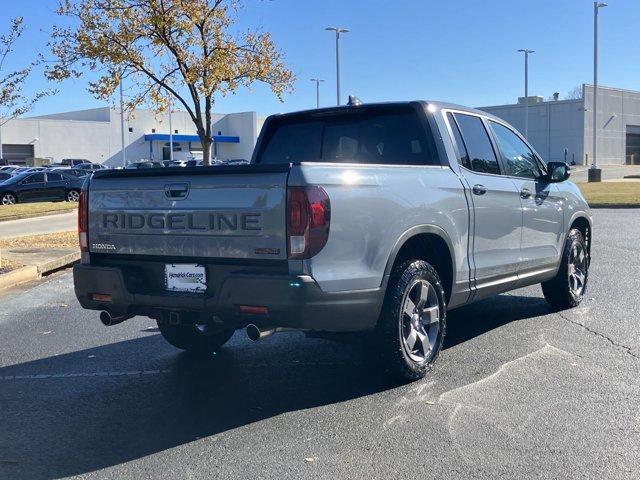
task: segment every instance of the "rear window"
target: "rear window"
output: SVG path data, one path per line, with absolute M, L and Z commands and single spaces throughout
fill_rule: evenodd
M 425 128 L 415 110 L 411 107 L 395 108 L 366 108 L 352 112 L 341 111 L 286 117 L 273 120 L 269 126 L 255 163 L 267 164 L 313 162 L 331 162 L 403 165 L 440 165 L 430 139 L 425 133 Z
M 58 173 L 48 172 L 47 175 L 47 181 L 51 182 L 56 181 L 60 181 L 64 180 L 63 176 L 62 175 Z

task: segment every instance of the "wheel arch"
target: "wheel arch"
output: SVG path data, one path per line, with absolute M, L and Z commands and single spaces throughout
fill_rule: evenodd
M 389 256 L 385 269 L 383 284 L 384 291 L 387 287 L 388 280 L 395 265 L 410 258 L 417 258 L 427 261 L 433 265 L 441 279 L 445 293 L 446 302 L 450 301 L 456 268 L 453 245 L 446 231 L 440 227 L 433 225 L 419 225 L 411 228 L 403 233 L 397 241 Z
M 586 214 L 582 212 L 578 212 L 572 216 L 570 223 L 569 231 L 575 228 L 581 231 L 586 243 L 588 255 L 590 256 L 592 239 L 592 222 L 590 217 Z

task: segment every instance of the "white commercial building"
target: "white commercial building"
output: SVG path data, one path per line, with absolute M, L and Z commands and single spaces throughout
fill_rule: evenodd
M 577 164 L 590 164 L 592 157 L 593 119 L 593 85 L 582 85 L 582 99 L 543 101 L 542 97 L 529 97 L 528 139 L 543 158 L 547 161 L 565 161 Z M 615 164 L 640 164 L 640 92 L 599 86 L 597 106 L 597 161 L 598 165 Z M 525 106 L 524 97 L 516 104 L 484 107 L 480 108 L 510 123 L 524 135 L 525 129 Z
M 34 158 L 58 162 L 65 158 L 82 158 L 112 166 L 122 166 L 122 151 L 120 111 L 105 107 L 93 109 L 76 111 L 11 120 L 2 127 L 3 158 L 10 163 L 31 164 Z M 150 110 L 140 109 L 125 117 L 125 153 L 127 163 L 143 160 L 168 160 L 170 156 L 169 141 L 169 114 L 157 114 Z M 221 160 L 242 159 L 249 160 L 264 120 L 254 112 L 226 114 L 213 114 L 212 123 L 213 140 L 212 156 Z M 197 135 L 195 126 L 187 112 L 174 111 L 171 118 L 174 148 L 174 159 L 202 158 L 202 148 Z

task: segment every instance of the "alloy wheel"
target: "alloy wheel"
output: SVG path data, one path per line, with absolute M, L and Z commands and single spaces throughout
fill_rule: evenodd
M 583 245 L 577 242 L 572 245 L 569 256 L 568 267 L 568 277 L 570 292 L 576 297 L 581 297 L 585 290 L 587 273 L 587 257 Z
M 12 205 L 16 203 L 16 200 L 14 195 L 12 194 L 6 193 L 8 194 L 3 195 L 1 200 L 3 205 Z
M 431 357 L 440 331 L 440 309 L 437 292 L 431 283 L 422 279 L 415 281 L 407 291 L 403 303 L 400 326 L 403 347 L 409 358 L 418 363 L 423 363 Z
M 78 202 L 79 200 L 79 194 L 77 191 L 73 190 L 72 190 L 67 193 L 67 200 L 71 202 Z

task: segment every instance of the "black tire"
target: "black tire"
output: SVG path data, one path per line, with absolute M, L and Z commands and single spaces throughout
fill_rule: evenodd
M 390 375 L 401 381 L 414 381 L 424 377 L 431 368 L 440 353 L 446 332 L 446 308 L 444 291 L 437 271 L 426 261 L 413 259 L 406 261 L 395 267 L 390 279 L 376 333 L 376 339 L 382 355 L 382 359 Z M 419 289 L 426 283 L 433 287 L 433 292 L 429 289 L 430 304 L 437 304 L 438 310 L 433 316 L 435 322 L 427 326 L 423 324 L 421 316 L 417 313 L 412 316 L 404 312 L 407 297 L 413 294 L 415 288 Z M 422 325 L 422 332 L 427 334 L 430 345 L 429 351 L 425 353 L 424 342 L 415 341 L 416 350 L 411 351 L 405 339 L 406 333 L 415 330 L 411 325 Z M 416 308 L 420 308 L 419 303 L 415 302 Z M 437 325 L 437 331 L 430 330 Z M 422 354 L 424 360 L 419 358 Z
M 557 309 L 566 309 L 578 306 L 582 300 L 586 292 L 588 281 L 588 271 L 590 260 L 586 243 L 581 231 L 573 228 L 568 234 L 565 243 L 560 266 L 558 272 L 554 278 L 541 284 L 543 293 L 545 298 L 550 305 Z M 573 259 L 576 258 L 576 250 L 580 259 L 579 252 L 583 252 L 584 260 L 580 262 L 583 266 L 577 270 L 581 274 L 583 281 L 579 282 L 579 276 L 575 273 L 577 268 L 574 264 Z M 581 288 L 575 288 L 581 282 Z
M 79 190 L 74 189 L 67 191 L 65 198 L 67 202 L 78 202 L 80 194 Z
M 14 193 L 10 192 L 5 192 L 0 195 L 0 203 L 3 205 L 12 205 L 18 203 L 18 199 L 16 195 Z
M 229 329 L 219 330 L 212 333 L 200 329 L 194 323 L 176 324 L 171 324 L 167 321 L 162 320 L 158 320 L 157 324 L 160 331 L 165 340 L 174 347 L 199 355 L 207 355 L 217 351 L 232 337 L 234 330 Z

